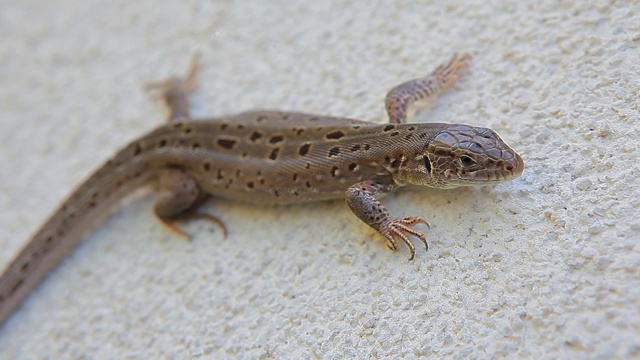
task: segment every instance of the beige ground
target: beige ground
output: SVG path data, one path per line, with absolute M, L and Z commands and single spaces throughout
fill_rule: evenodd
M 194 98 L 196 116 L 215 116 L 259 107 L 295 110 L 384 121 L 383 96 L 397 82 L 424 74 L 459 50 L 475 56 L 469 72 L 450 92 L 420 113 L 415 120 L 461 122 L 491 127 L 523 155 L 528 166 L 522 179 L 494 187 L 437 191 L 410 187 L 384 200 L 394 214 L 424 216 L 434 227 L 427 233 L 433 247 L 408 263 L 406 247 L 394 254 L 340 202 L 277 208 L 213 201 L 208 209 L 226 220 L 231 235 L 223 240 L 219 230 L 203 222 L 186 227 L 195 237 L 190 244 L 163 230 L 151 216 L 152 196 L 132 202 L 99 228 L 28 300 L 0 330 L 0 358 L 28 359 L 199 358 L 447 358 L 640 358 L 640 146 L 640 55 L 640 5 L 629 2 L 547 1 L 534 5 L 487 5 L 485 0 L 464 5 L 399 1 L 218 1 L 206 6 L 199 1 L 1 1 L 0 12 L 0 264 L 5 265 L 55 207 L 81 179 L 127 142 L 163 122 L 163 108 L 141 89 L 146 82 L 184 71 L 193 52 L 203 52 L 202 86 Z

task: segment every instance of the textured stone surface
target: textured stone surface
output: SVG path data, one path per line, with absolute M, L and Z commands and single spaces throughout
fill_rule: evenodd
M 435 191 L 411 187 L 383 200 L 393 214 L 423 216 L 431 223 L 429 252 L 419 251 L 414 262 L 407 261 L 409 251 L 389 252 L 381 238 L 351 215 L 342 201 L 287 207 L 261 207 L 213 200 L 208 208 L 227 222 L 230 237 L 222 239 L 219 230 L 205 223 L 188 224 L 191 244 L 164 231 L 151 215 L 152 195 L 128 203 L 81 245 L 0 329 L 0 358 L 52 358 L 418 358 L 619 358 L 640 357 L 640 144 L 640 55 L 640 12 L 631 2 L 543 1 L 535 5 L 470 2 L 461 7 L 447 2 L 367 1 L 221 1 L 207 6 L 198 1 L 25 1 L 1 1 L 0 23 L 0 264 L 6 264 L 55 207 L 81 180 L 125 143 L 163 122 L 162 105 L 141 89 L 146 82 L 183 72 L 195 50 L 202 53 L 201 87 L 194 97 L 194 116 L 215 116 L 256 108 L 285 109 L 384 121 L 383 96 L 392 85 L 428 72 L 459 50 L 473 54 L 471 68 L 448 94 L 422 108 L 415 120 L 457 122 L 491 127 L 524 156 L 527 166 L 522 179 L 494 187 Z

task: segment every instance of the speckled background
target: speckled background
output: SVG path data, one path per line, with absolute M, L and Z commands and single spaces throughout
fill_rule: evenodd
M 420 251 L 411 263 L 405 246 L 393 254 L 380 237 L 354 217 L 341 201 L 289 207 L 254 206 L 213 199 L 206 209 L 224 219 L 231 232 L 226 239 L 210 223 L 192 222 L 185 228 L 194 238 L 186 243 L 157 224 L 151 212 L 153 195 L 137 196 L 101 226 L 30 297 L 0 330 L 0 358 L 26 359 L 201 358 L 473 358 L 587 358 L 604 359 L 640 357 L 640 152 L 638 141 L 640 134 L 640 7 L 636 1 L 539 1 L 534 5 L 476 1 L 460 6 L 448 2 L 370 1 L 166 1 L 0 1 L 0 264 L 5 265 L 77 183 L 127 142 L 162 123 L 166 109 L 143 89 L 144 83 L 184 72 L 194 52 L 202 52 L 201 88 L 194 96 L 194 116 L 216 116 L 257 108 L 287 109 L 385 122 L 383 97 L 398 82 L 427 73 L 457 51 L 474 55 L 470 69 L 447 94 L 422 108 L 414 121 L 460 122 L 493 128 L 524 157 L 527 167 L 521 179 L 494 187 L 439 190 L 406 188 L 383 201 L 396 216 L 420 215 L 431 223 L 429 252 Z

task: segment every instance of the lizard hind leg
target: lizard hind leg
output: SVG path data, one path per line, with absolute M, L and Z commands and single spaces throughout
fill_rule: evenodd
M 227 235 L 227 229 L 223 221 L 209 214 L 205 214 L 196 212 L 197 208 L 208 197 L 199 188 L 196 180 L 183 171 L 178 169 L 171 169 L 164 173 L 160 178 L 160 185 L 166 191 L 156 203 L 154 209 L 155 214 L 168 229 L 181 236 L 190 239 L 190 236 L 177 225 L 177 221 L 188 220 L 206 220 L 216 224 L 222 229 L 225 239 Z
M 193 57 L 188 71 L 186 77 L 173 77 L 163 80 L 149 83 L 144 87 L 148 90 L 159 90 L 161 98 L 163 98 L 170 110 L 168 122 L 173 122 L 190 118 L 189 103 L 188 97 L 197 87 L 197 76 L 200 66 L 199 64 L 200 54 L 196 53 Z

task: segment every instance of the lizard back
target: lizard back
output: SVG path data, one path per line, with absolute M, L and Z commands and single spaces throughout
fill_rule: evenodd
M 414 156 L 420 154 L 431 139 L 448 124 L 429 123 L 425 124 L 388 124 L 378 125 L 356 120 L 296 113 L 257 111 L 239 114 L 228 118 L 188 121 L 169 124 L 160 128 L 129 146 L 142 148 L 147 154 L 145 161 L 161 161 L 163 166 L 181 168 L 194 175 L 205 192 L 223 198 L 260 203 L 294 203 L 343 198 L 348 187 L 365 179 L 377 178 L 391 180 L 400 165 L 402 156 Z M 171 154 L 162 155 L 164 147 L 171 149 Z

